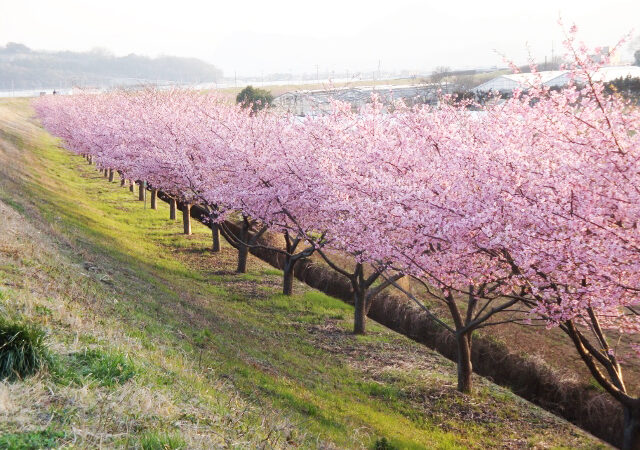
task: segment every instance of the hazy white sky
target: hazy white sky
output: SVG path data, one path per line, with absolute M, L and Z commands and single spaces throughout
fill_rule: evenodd
M 137 53 L 153 56 L 164 54 L 199 57 L 222 68 L 227 76 L 282 72 L 315 72 L 317 63 L 320 71 L 373 71 L 380 63 L 383 71 L 403 69 L 427 71 L 439 65 L 462 68 L 503 64 L 496 50 L 505 54 L 517 62 L 526 62 L 528 49 L 539 59 L 550 56 L 553 44 L 557 55 L 561 51 L 562 34 L 556 22 L 560 14 L 567 24 L 575 22 L 589 45 L 610 45 L 630 31 L 640 35 L 640 0 L 537 0 L 533 1 L 503 0 L 466 1 L 456 0 L 423 1 L 401 0 L 322 0 L 307 2 L 299 0 L 176 1 L 102 0 L 0 0 L 0 46 L 10 41 L 20 42 L 37 49 L 56 50 L 86 50 L 102 46 L 118 55 Z

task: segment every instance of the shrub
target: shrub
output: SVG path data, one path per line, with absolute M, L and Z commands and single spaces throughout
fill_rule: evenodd
M 270 106 L 273 100 L 273 97 L 270 91 L 252 87 L 254 86 L 249 85 L 242 90 L 236 97 L 236 102 L 244 107 L 251 107 L 254 112 L 264 108 Z
M 19 321 L 14 321 L 4 318 L 0 318 L 0 379 L 6 379 L 12 381 L 32 375 L 48 364 L 49 354 L 45 342 L 45 332 L 35 325 Z
M 373 448 L 373 450 L 398 450 L 398 447 L 397 447 L 384 437 L 383 437 L 375 441 Z

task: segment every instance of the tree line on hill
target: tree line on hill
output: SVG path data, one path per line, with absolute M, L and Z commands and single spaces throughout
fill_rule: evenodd
M 162 56 L 154 58 L 133 54 L 122 56 L 116 56 L 104 50 L 94 50 L 87 52 L 60 51 L 54 52 L 33 50 L 22 44 L 11 42 L 0 48 L 0 90 L 19 89 L 31 89 L 80 86 L 96 86 L 132 84 L 159 80 L 173 82 L 191 83 L 216 81 L 222 77 L 222 71 L 216 67 L 199 59 L 173 56 Z

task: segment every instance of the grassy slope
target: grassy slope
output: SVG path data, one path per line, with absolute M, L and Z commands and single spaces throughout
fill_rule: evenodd
M 195 448 L 217 446 L 264 447 L 370 447 L 383 436 L 401 448 L 577 447 L 594 449 L 602 445 L 579 430 L 482 379 L 477 379 L 478 393 L 470 399 L 455 392 L 455 368 L 449 361 L 398 335 L 372 323 L 368 336 L 357 338 L 349 334 L 352 311 L 347 305 L 297 284 L 294 298 L 279 296 L 279 272 L 252 258 L 248 275 L 233 275 L 233 250 L 225 246 L 221 255 L 208 254 L 209 234 L 197 224 L 192 238 L 181 237 L 179 224 L 170 222 L 165 204 L 157 212 L 146 209 L 128 191 L 108 182 L 82 160 L 56 147 L 55 141 L 30 122 L 27 102 L 3 101 L 0 109 L 0 312 L 43 324 L 49 331 L 52 350 L 59 362 L 57 369 L 19 383 L 0 385 L 0 433 L 17 438 L 47 439 L 77 447 L 113 446 L 134 447 L 163 441 Z M 117 371 L 126 366 L 135 372 L 129 379 L 110 385 L 109 364 Z M 86 358 L 86 348 L 101 357 Z

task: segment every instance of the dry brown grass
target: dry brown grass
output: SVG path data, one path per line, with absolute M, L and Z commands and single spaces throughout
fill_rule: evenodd
M 63 355 L 81 351 L 88 347 L 104 348 L 105 344 L 155 363 L 156 368 L 144 367 L 147 371 L 182 373 L 183 381 L 173 386 L 159 387 L 148 377 L 138 377 L 112 389 L 91 384 L 65 386 L 55 383 L 47 373 L 15 383 L 0 383 L 0 432 L 24 433 L 63 425 L 70 430 L 63 441 L 75 448 L 89 448 L 136 445 L 138 435 L 146 430 L 169 429 L 179 433 L 189 447 L 204 449 L 236 445 L 254 447 L 277 439 L 286 445 L 282 437 L 290 434 L 297 427 L 290 420 L 275 413 L 261 413 L 261 423 L 251 430 L 245 424 L 253 422 L 257 407 L 247 402 L 228 383 L 212 381 L 204 372 L 197 370 L 194 361 L 186 356 L 168 357 L 162 347 L 148 349 L 114 321 L 83 305 L 109 306 L 110 302 L 117 303 L 118 297 L 112 293 L 105 296 L 106 286 L 101 286 L 102 269 L 94 263 L 82 265 L 73 264 L 60 255 L 50 237 L 33 227 L 12 208 L 0 202 L 0 267 L 3 302 L 0 313 L 10 312 L 50 329 L 50 348 L 56 354 Z M 100 347 L 87 342 L 101 342 Z

